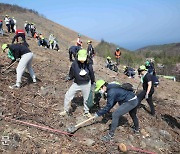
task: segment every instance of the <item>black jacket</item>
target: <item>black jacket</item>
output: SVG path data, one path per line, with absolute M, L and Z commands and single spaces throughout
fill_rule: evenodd
M 81 48 L 80 46 L 71 46 L 69 49 L 69 54 L 77 54 L 78 52 Z
M 107 89 L 107 103 L 105 107 L 97 112 L 97 115 L 100 116 L 104 115 L 105 114 L 110 111 L 117 102 L 119 103 L 119 105 L 128 101 L 134 97 L 135 97 L 135 94 L 131 91 L 126 90 L 121 87 L 120 85 L 116 84 L 108 84 Z
M 91 44 L 89 44 L 87 50 L 87 52 L 90 58 L 92 58 L 95 53 L 94 54 L 94 49 Z
M 72 63 L 69 73 L 70 80 L 73 79 L 75 80 L 73 81 L 79 85 L 86 84 L 91 80 L 91 84 L 93 84 L 95 81 L 94 73 L 92 65 L 88 63 L 85 60 L 85 63 L 82 63 L 76 60 Z M 82 68 L 83 69 L 88 73 L 84 76 L 80 76 L 79 74 Z
M 32 51 L 28 50 L 30 49 L 25 46 L 20 44 L 13 44 L 9 46 L 9 48 L 13 55 L 15 59 L 15 60 L 19 58 L 21 58 L 21 56 Z
M 152 82 L 152 86 L 150 92 L 151 93 L 155 92 L 154 91 L 153 77 L 150 73 L 146 73 L 146 74 L 143 78 L 143 90 L 147 91 L 148 86 L 148 82 L 152 81 L 150 82 Z

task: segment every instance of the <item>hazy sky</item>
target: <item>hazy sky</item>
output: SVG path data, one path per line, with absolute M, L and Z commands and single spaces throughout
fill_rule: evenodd
M 149 45 L 162 44 L 180 42 L 180 0 L 0 0 L 0 2 L 12 4 L 16 4 L 20 6 L 35 10 L 44 15 L 49 19 L 54 21 L 62 25 L 94 39 L 99 40 L 103 39 L 106 41 L 117 44 L 122 47 L 132 50 L 143 47 Z

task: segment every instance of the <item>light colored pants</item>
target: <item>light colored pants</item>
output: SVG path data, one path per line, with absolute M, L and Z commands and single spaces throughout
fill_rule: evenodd
M 27 67 L 28 72 L 29 72 L 31 77 L 33 78 L 31 79 L 35 79 L 36 77 L 32 68 L 33 53 L 29 52 L 31 53 L 27 53 L 23 55 L 22 56 L 20 60 L 16 69 L 17 75 L 16 83 L 21 83 L 21 79 L 24 72 Z
M 81 85 L 79 85 L 75 83 L 73 83 L 67 92 L 66 91 L 64 102 L 64 109 L 65 111 L 69 111 L 70 105 L 71 100 L 74 98 L 75 94 L 77 91 L 81 90 L 83 96 L 83 100 L 84 108 L 85 113 L 88 113 L 89 111 L 89 109 L 87 105 L 87 102 L 89 95 L 91 87 L 91 80 L 89 83 Z

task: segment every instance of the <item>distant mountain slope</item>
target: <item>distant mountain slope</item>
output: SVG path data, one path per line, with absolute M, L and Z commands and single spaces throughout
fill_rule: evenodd
M 143 62 L 144 57 L 134 52 L 132 52 L 128 50 L 118 46 L 112 43 L 109 43 L 103 40 L 95 47 L 95 51 L 96 51 L 98 56 L 106 58 L 108 56 L 109 56 L 114 60 L 115 60 L 115 56 L 114 54 L 115 52 L 117 47 L 121 48 L 120 49 L 121 53 L 120 63 L 124 65 L 135 66 L 135 65 L 142 64 Z
M 137 52 L 145 54 L 149 53 L 150 54 L 158 54 L 163 53 L 170 54 L 172 56 L 180 55 L 180 43 L 170 43 L 172 44 L 157 45 L 148 46 L 143 48 L 141 48 L 135 51 Z
M 52 21 L 47 19 L 41 15 L 39 15 L 39 13 L 33 10 L 20 7 L 16 5 L 12 5 L 0 3 L 0 19 L 3 19 L 6 14 L 10 16 L 11 17 L 15 17 L 15 18 L 17 21 L 17 27 L 20 28 L 24 28 L 24 25 L 25 21 L 32 22 L 30 23 L 35 23 L 37 28 L 37 31 L 43 33 L 47 39 L 52 32 L 58 39 L 60 46 L 61 49 L 66 49 L 70 46 L 75 44 L 77 37 L 78 32 L 76 32 L 63 26 L 56 23 Z M 85 49 L 87 45 L 87 40 L 92 39 L 82 34 L 83 46 Z M 98 42 L 95 40 L 93 40 L 93 44 L 96 45 L 97 45 Z M 4 25 L 4 29 L 6 29 L 5 24 Z

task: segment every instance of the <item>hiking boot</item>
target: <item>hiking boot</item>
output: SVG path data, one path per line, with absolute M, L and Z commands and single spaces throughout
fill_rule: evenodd
M 133 129 L 134 134 L 138 134 L 136 135 L 140 134 L 140 131 L 135 129 Z
M 86 114 L 85 112 L 83 116 L 89 118 L 93 117 L 92 116 L 88 111 Z
M 112 136 L 109 132 L 108 134 L 102 137 L 101 138 L 102 141 L 107 142 L 111 141 L 113 138 L 113 133 Z
M 19 89 L 20 87 L 20 85 L 15 84 L 11 86 L 8 87 L 11 89 Z
M 68 115 L 68 112 L 67 111 L 63 111 L 59 113 L 60 116 L 64 116 Z

